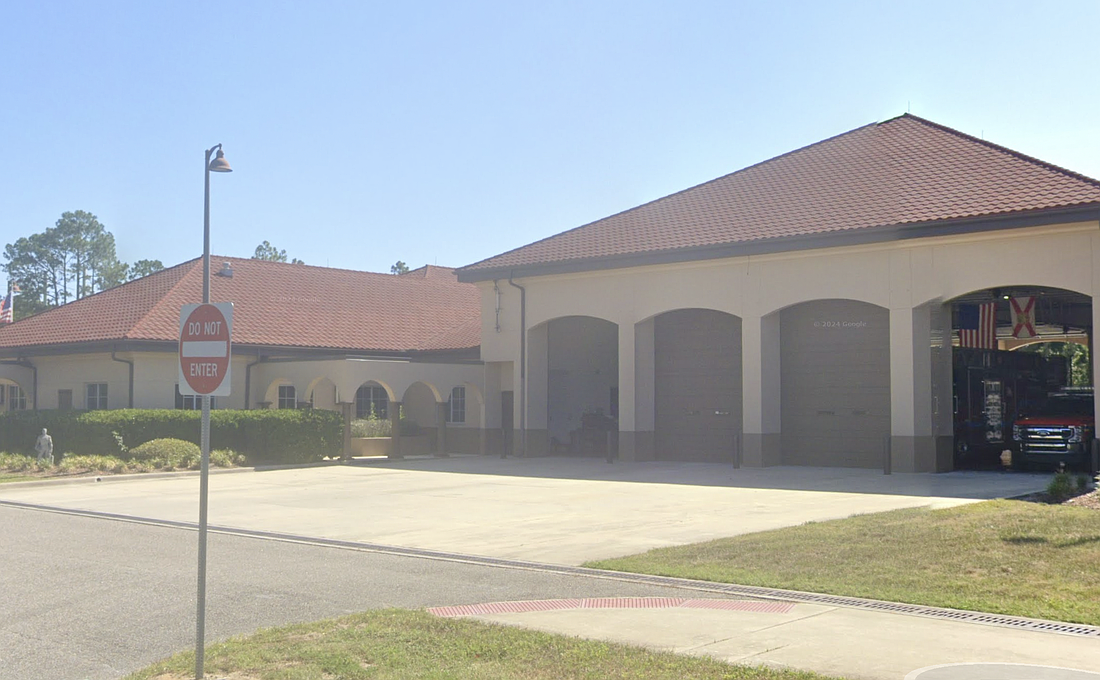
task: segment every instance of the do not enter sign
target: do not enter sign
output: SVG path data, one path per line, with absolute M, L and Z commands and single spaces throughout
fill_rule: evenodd
M 179 392 L 185 395 L 197 395 L 228 396 L 230 392 L 230 365 L 233 304 L 229 303 L 183 305 L 181 309 L 179 345 Z

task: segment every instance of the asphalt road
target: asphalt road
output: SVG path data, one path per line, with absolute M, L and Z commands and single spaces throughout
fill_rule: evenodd
M 0 680 L 104 680 L 117 678 L 195 644 L 197 535 L 194 530 L 0 506 Z M 684 591 L 590 577 L 363 551 L 214 533 L 209 536 L 207 643 L 266 627 L 315 620 L 380 607 L 416 608 L 498 601 L 607 596 L 684 596 Z

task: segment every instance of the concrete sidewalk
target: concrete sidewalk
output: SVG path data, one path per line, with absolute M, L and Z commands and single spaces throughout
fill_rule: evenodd
M 576 636 L 644 646 L 653 649 L 708 656 L 735 663 L 809 670 L 852 680 L 933 680 L 933 675 L 923 676 L 918 671 L 938 666 L 961 666 L 937 670 L 934 680 L 1100 680 L 1100 675 L 1087 669 L 1100 669 L 1100 639 L 1040 632 L 814 604 L 792 603 L 785 609 L 758 612 L 749 607 L 737 608 L 736 601 L 702 600 L 711 603 L 728 603 L 724 608 L 669 604 L 666 599 L 655 599 L 653 604 L 623 602 L 617 607 L 584 607 L 556 608 L 537 602 L 544 610 L 525 611 L 522 603 L 514 603 L 508 611 L 464 614 L 470 618 Z

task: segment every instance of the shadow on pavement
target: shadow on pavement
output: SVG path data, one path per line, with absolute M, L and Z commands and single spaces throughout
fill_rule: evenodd
M 780 466 L 765 468 L 735 468 L 730 465 L 684 462 L 616 462 L 609 464 L 602 458 L 560 457 L 507 458 L 463 455 L 443 458 L 429 457 L 399 460 L 355 460 L 346 465 L 413 471 L 631 483 L 694 485 L 698 486 L 744 488 L 983 499 L 1013 497 L 1042 490 L 1049 480 L 1049 475 L 1017 472 L 957 471 L 944 473 L 895 473 L 887 476 L 880 470 L 869 469 Z

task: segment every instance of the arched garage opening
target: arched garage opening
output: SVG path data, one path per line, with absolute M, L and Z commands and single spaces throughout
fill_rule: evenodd
M 546 325 L 547 388 L 546 395 L 547 427 L 551 452 L 579 455 L 606 455 L 608 445 L 614 446 L 618 428 L 618 324 L 592 317 L 570 316 L 550 320 Z
M 682 309 L 663 313 L 654 318 L 654 421 L 656 457 L 661 460 L 732 462 L 736 454 L 737 438 L 742 430 L 741 320 L 736 316 L 708 309 Z
M 783 464 L 793 465 L 877 468 L 882 466 L 885 443 L 891 431 L 890 358 L 889 310 L 871 304 L 852 300 L 831 299 L 804 302 L 780 311 L 781 441 Z
M 1092 297 L 1066 289 L 1021 285 L 976 290 L 948 301 L 951 315 L 953 466 L 964 469 L 989 469 L 1002 467 L 1001 452 L 1012 450 L 1016 468 L 1035 463 L 1052 467 L 1060 462 L 1085 464 L 1087 441 L 1066 441 L 1092 438 Z M 1013 425 L 1017 425 L 1032 426 L 1031 440 Z M 1074 432 L 1074 428 L 1087 424 L 1088 432 Z M 1021 445 L 1032 449 L 1022 456 Z

